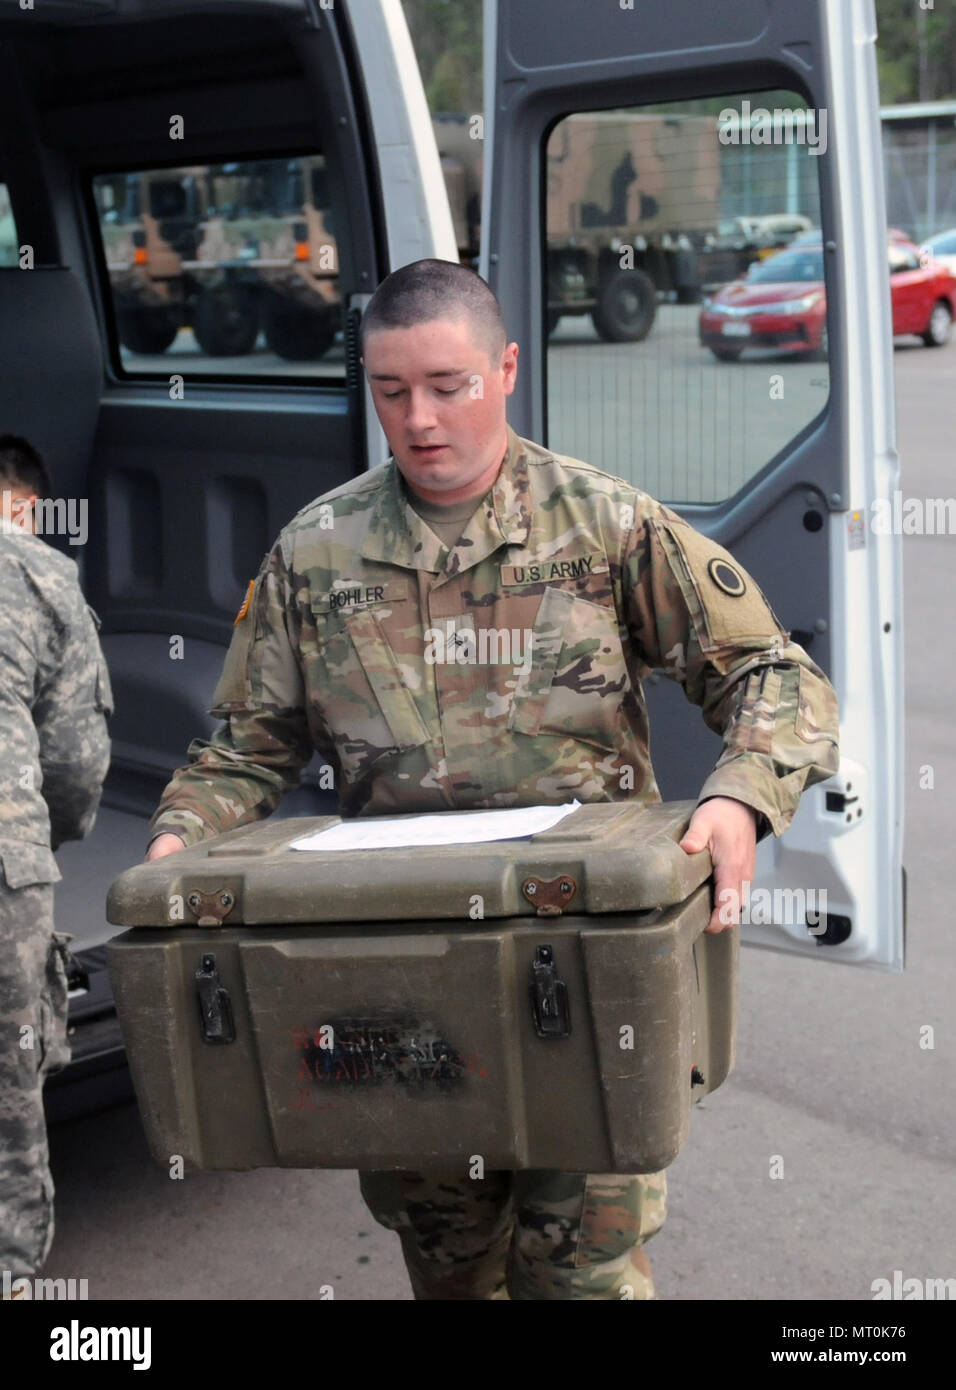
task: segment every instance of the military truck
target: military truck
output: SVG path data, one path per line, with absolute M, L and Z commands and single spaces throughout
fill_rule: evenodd
M 199 169 L 147 172 L 127 178 L 124 215 L 112 230 L 111 278 L 120 297 L 119 336 L 136 352 L 161 352 L 172 342 L 179 327 L 189 323 L 201 350 L 208 356 L 242 355 L 251 351 L 262 328 L 269 349 L 287 360 L 315 360 L 329 350 L 342 323 L 336 281 L 338 254 L 331 226 L 324 160 L 319 156 L 214 165 Z M 607 341 L 640 341 L 651 331 L 660 294 L 671 294 L 681 303 L 696 303 L 702 290 L 698 256 L 719 220 L 720 159 L 714 118 L 612 113 L 576 114 L 556 124 L 549 139 L 547 162 L 547 326 L 551 333 L 563 315 L 590 315 L 600 336 Z M 480 246 L 483 133 L 481 116 L 441 113 L 432 119 L 461 261 L 476 264 Z
M 238 163 L 212 167 L 207 176 L 211 196 L 194 267 L 187 267 L 203 284 L 193 321 L 193 331 L 202 350 L 212 356 L 248 352 L 254 345 L 261 325 L 268 348 L 289 361 L 318 359 L 330 348 L 341 325 L 341 309 L 337 292 L 338 252 L 332 232 L 324 159 L 317 156 Z
M 338 255 L 331 228 L 324 162 L 319 156 L 237 162 L 98 177 L 95 189 L 121 344 L 139 354 L 165 352 L 182 327 L 191 327 L 200 350 L 209 357 L 236 356 L 251 352 L 262 330 L 269 349 L 288 360 L 318 359 L 332 344 L 342 321 L 337 291 Z
M 205 207 L 205 165 L 98 176 L 94 181 L 94 196 L 100 218 L 105 256 L 116 308 L 117 333 L 122 344 L 136 353 L 161 353 L 170 346 L 187 319 L 191 286 L 184 274 L 184 263 L 195 259 Z
M 547 147 L 547 326 L 552 333 L 562 315 L 590 315 L 600 336 L 607 341 L 636 341 L 645 338 L 653 326 L 659 294 L 673 294 L 679 303 L 694 303 L 701 297 L 698 251 L 719 220 L 720 147 L 716 137 L 715 118 L 610 112 L 572 115 L 554 126 Z M 480 118 L 440 113 L 433 121 L 462 261 L 473 261 L 478 253 L 483 144 Z

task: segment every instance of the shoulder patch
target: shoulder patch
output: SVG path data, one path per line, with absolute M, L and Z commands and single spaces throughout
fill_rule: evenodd
M 234 626 L 238 625 L 246 616 L 249 610 L 255 586 L 255 580 L 250 580 L 248 584 L 245 596 L 241 606 L 234 620 Z
M 711 652 L 723 646 L 739 643 L 763 643 L 784 630 L 757 584 L 724 548 L 685 523 L 653 520 L 652 525 L 672 571 L 682 591 L 693 619 L 702 651 Z
M 747 584 L 738 569 L 727 561 L 719 557 L 714 557 L 707 563 L 707 572 L 714 583 L 723 593 L 735 598 L 743 596 L 747 589 Z

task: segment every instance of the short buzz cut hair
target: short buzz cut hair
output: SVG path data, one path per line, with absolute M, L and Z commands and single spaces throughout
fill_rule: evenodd
M 52 483 L 49 471 L 42 456 L 27 439 L 13 434 L 0 434 L 0 486 L 7 488 L 25 488 L 30 493 L 45 498 L 52 495 Z
M 436 259 L 422 259 L 399 268 L 384 279 L 372 296 L 362 319 L 361 336 L 363 352 L 369 336 L 377 330 L 409 327 L 441 319 L 470 319 L 476 338 L 482 342 L 492 360 L 499 358 L 507 343 L 506 328 L 500 304 L 490 287 L 475 271 L 459 263 Z

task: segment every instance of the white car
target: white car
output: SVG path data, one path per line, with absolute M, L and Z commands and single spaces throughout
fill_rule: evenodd
M 927 252 L 937 261 L 946 266 L 956 276 L 956 227 L 936 234 L 920 245 L 920 254 Z

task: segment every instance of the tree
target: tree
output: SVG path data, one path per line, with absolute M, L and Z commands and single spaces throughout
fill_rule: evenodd
M 403 0 L 403 7 L 411 35 L 431 111 L 477 113 L 482 111 L 483 95 L 482 0 Z
M 881 103 L 885 105 L 941 100 L 956 97 L 956 7 L 948 0 L 876 0 L 878 31 L 877 54 Z

